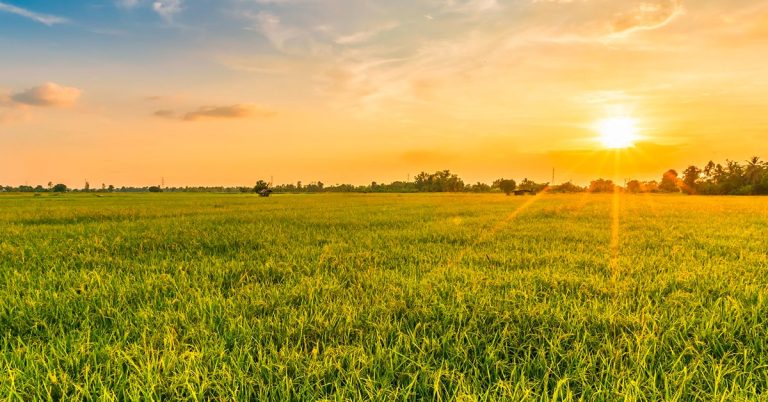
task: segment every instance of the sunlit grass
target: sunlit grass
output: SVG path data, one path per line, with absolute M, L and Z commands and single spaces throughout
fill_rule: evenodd
M 91 196 L 70 194 L 60 197 L 0 196 L 0 395 L 10 400 L 51 399 L 74 400 L 292 400 L 433 400 L 751 400 L 764 398 L 768 381 L 768 261 L 765 234 L 768 211 L 762 198 L 599 195 L 508 197 L 500 195 L 335 195 L 255 197 L 246 195 L 194 195 L 182 194 Z

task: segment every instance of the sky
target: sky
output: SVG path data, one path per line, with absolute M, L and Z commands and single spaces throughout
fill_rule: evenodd
M 311 182 L 360 184 L 404 180 L 423 171 L 450 169 L 468 182 L 489 182 L 501 177 L 550 181 L 555 170 L 555 182 L 587 183 L 596 177 L 658 179 L 669 167 L 681 170 L 690 165 L 768 155 L 768 2 L 750 0 L 97 0 L 0 0 L 0 185 L 64 183 L 70 186 L 130 185 L 252 185 L 256 180 L 274 178 L 275 183 Z M 602 121 L 630 120 L 637 131 L 629 149 L 607 149 L 599 139 Z

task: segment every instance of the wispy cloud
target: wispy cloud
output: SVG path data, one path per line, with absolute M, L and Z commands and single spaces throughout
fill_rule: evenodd
M 162 110 L 158 110 L 154 112 L 153 111 L 153 116 L 157 117 L 166 118 L 175 118 L 176 116 L 175 112 L 172 110 L 168 110 L 164 109 Z
M 48 26 L 70 22 L 65 18 L 57 16 L 39 13 L 3 2 L 0 2 L 0 12 L 5 12 L 18 15 Z
M 335 41 L 337 44 L 344 45 L 353 45 L 366 42 L 378 35 L 392 30 L 398 27 L 400 23 L 394 22 L 390 22 L 377 26 L 367 30 L 358 32 L 351 34 L 338 37 Z
M 257 117 L 268 117 L 276 115 L 275 111 L 260 105 L 250 104 L 235 104 L 227 106 L 205 106 L 184 114 L 178 114 L 172 110 L 164 109 L 158 110 L 152 113 L 153 116 L 162 118 L 179 119 L 186 121 L 195 121 L 207 119 L 239 119 Z
M 125 8 L 129 8 L 127 9 L 133 8 L 137 6 L 141 3 L 141 0 L 116 0 L 115 3 L 118 7 Z
M 180 13 L 183 9 L 183 0 L 158 0 L 153 3 L 152 7 L 155 12 L 168 22 L 172 22 L 176 14 Z
M 461 13 L 477 13 L 489 11 L 496 9 L 500 7 L 498 0 L 447 0 L 445 6 L 447 11 Z
M 683 8 L 680 0 L 658 0 L 656 1 L 640 3 L 630 11 L 617 14 L 611 23 L 611 29 L 616 34 L 626 35 L 637 31 L 658 29 L 664 27 L 676 18 L 683 14 Z
M 248 104 L 238 104 L 229 106 L 203 107 L 188 113 L 183 116 L 183 120 L 188 121 L 193 121 L 203 119 L 233 119 L 255 117 L 269 117 L 275 115 L 275 111 L 266 108 L 258 105 Z
M 288 42 L 300 36 L 301 32 L 283 24 L 281 18 L 274 14 L 263 11 L 255 15 L 250 17 L 256 24 L 256 29 L 269 40 L 274 47 L 282 52 L 287 52 Z

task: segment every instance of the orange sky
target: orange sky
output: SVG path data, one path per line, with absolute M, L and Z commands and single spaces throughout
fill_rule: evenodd
M 196 0 L 126 0 L 98 3 L 0 0 L 0 184 L 63 182 L 79 188 L 87 178 L 92 185 L 157 185 L 163 176 L 167 185 L 247 185 L 272 175 L 277 183 L 322 181 L 326 184 L 402 180 L 423 170 L 452 169 L 468 182 L 489 182 L 501 176 L 549 181 L 554 167 L 557 182 L 572 179 L 582 184 L 595 177 L 658 179 L 664 170 L 715 161 L 768 155 L 768 3 L 742 0 L 580 0 L 435 0 L 403 1 L 224 0 L 215 2 Z M 620 171 L 613 169 L 613 152 L 601 148 L 595 123 L 615 116 L 635 119 L 641 139 L 632 149 L 622 151 Z

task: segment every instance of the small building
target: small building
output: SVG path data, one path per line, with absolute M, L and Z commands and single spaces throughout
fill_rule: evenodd
M 519 189 L 514 191 L 514 195 L 517 196 L 531 195 L 535 195 L 535 192 L 531 190 L 525 189 Z
M 262 197 L 269 197 L 273 190 L 266 188 L 268 189 L 263 189 L 258 192 L 259 196 Z

